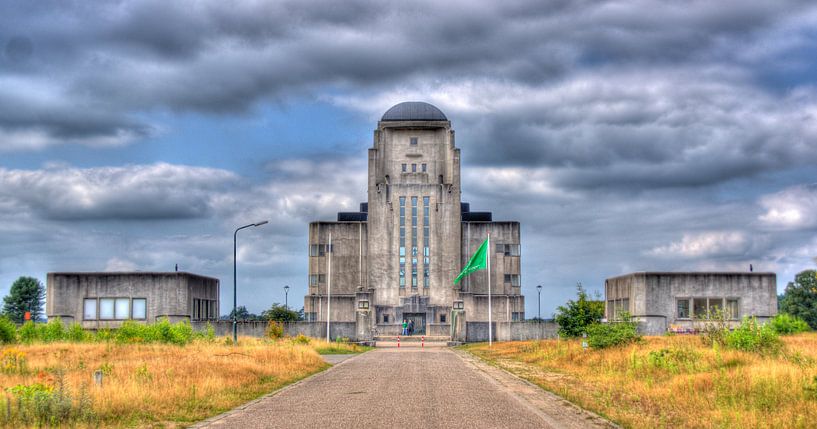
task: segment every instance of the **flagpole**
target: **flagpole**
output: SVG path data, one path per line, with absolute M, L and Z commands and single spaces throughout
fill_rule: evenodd
M 491 252 L 490 233 L 489 231 L 487 241 L 487 259 L 488 271 L 487 269 L 488 277 L 488 318 L 489 324 L 488 328 L 489 334 L 489 347 L 492 346 L 492 314 L 491 291 L 491 260 L 490 256 Z
M 326 334 L 328 343 L 330 340 L 330 322 L 331 294 L 331 274 L 332 248 L 332 235 L 330 231 L 329 236 L 328 254 L 327 285 L 327 332 Z

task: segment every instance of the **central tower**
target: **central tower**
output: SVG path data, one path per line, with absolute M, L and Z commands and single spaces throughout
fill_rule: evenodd
M 424 325 L 439 320 L 439 314 L 449 314 L 454 299 L 452 281 L 457 274 L 461 259 L 460 152 L 455 146 L 454 132 L 446 116 L 432 104 L 419 102 L 404 102 L 394 106 L 383 115 L 374 133 L 373 147 L 369 149 L 368 172 L 368 238 L 369 260 L 368 285 L 374 289 L 377 320 L 403 320 L 401 313 L 409 314 L 409 318 L 419 318 L 419 314 L 427 314 L 429 320 L 416 320 Z

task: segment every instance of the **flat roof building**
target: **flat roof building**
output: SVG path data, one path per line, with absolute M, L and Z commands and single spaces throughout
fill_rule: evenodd
M 309 224 L 309 251 L 308 292 L 304 300 L 305 317 L 310 321 L 356 322 L 358 339 L 370 337 L 372 332 L 388 335 L 399 334 L 403 318 L 414 321 L 415 333 L 436 336 L 451 336 L 457 326 L 465 327 L 465 322 L 488 322 L 488 271 L 480 271 L 469 275 L 456 286 L 454 280 L 477 247 L 491 234 L 492 320 L 498 323 L 524 320 L 524 298 L 521 292 L 521 250 L 520 223 L 515 221 L 494 221 L 491 212 L 471 212 L 469 204 L 461 201 L 460 149 L 456 147 L 451 123 L 442 111 L 428 103 L 406 102 L 392 106 L 381 118 L 374 133 L 373 145 L 368 151 L 368 201 L 361 204 L 359 212 L 339 212 L 336 221 L 317 221 Z M 451 319 L 458 318 L 460 326 Z
M 640 323 L 640 327 L 646 334 L 659 334 L 669 331 L 691 331 L 696 328 L 695 321 L 721 310 L 734 325 L 745 316 L 752 316 L 765 321 L 777 314 L 776 273 L 710 272 L 637 272 L 609 278 L 605 282 L 605 318 L 613 321 L 626 311 Z
M 183 320 L 216 320 L 219 314 L 219 279 L 185 272 L 57 272 L 47 274 L 46 313 L 48 318 L 59 317 L 66 323 L 79 322 L 85 328 L 119 327 L 124 320 L 131 320 L 152 322 L 165 317 L 172 322 Z

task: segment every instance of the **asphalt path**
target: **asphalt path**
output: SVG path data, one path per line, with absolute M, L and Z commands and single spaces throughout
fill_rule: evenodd
M 479 362 L 463 353 L 446 348 L 380 348 L 343 361 L 328 370 L 240 408 L 202 423 L 196 427 L 219 428 L 489 428 L 515 428 L 596 427 L 609 425 L 599 418 L 585 413 L 557 398 L 502 371 Z

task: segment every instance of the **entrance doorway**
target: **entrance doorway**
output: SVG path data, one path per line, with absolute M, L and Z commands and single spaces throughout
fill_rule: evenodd
M 404 313 L 404 317 L 408 323 L 410 320 L 414 322 L 414 326 L 413 335 L 425 335 L 426 331 L 426 313 Z

